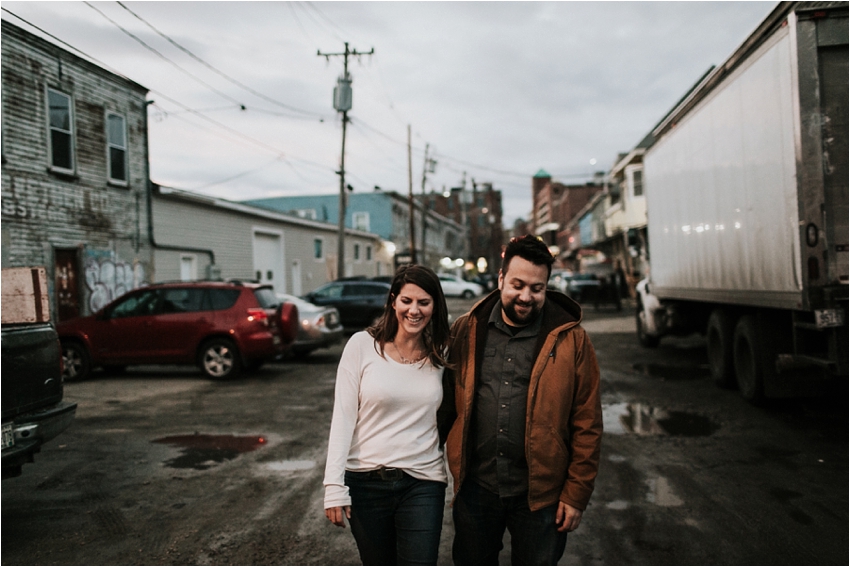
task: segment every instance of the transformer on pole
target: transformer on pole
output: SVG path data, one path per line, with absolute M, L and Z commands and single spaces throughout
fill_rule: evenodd
M 339 174 L 340 180 L 337 261 L 337 279 L 345 276 L 345 228 L 346 208 L 345 157 L 345 146 L 347 118 L 347 112 L 351 109 L 352 101 L 351 77 L 348 72 L 348 59 L 350 55 L 354 56 L 369 55 L 374 54 L 374 47 L 368 52 L 359 52 L 355 49 L 349 49 L 349 43 L 345 42 L 345 51 L 341 53 L 323 53 L 319 50 L 316 55 L 325 57 L 329 62 L 330 56 L 344 56 L 344 67 L 343 74 L 339 77 L 333 93 L 333 106 L 338 112 L 342 112 L 342 144 Z

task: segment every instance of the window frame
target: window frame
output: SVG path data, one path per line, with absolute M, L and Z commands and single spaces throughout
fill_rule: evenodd
M 315 262 L 321 262 L 325 260 L 325 243 L 324 238 L 320 237 L 313 237 L 313 258 Z M 318 251 L 317 248 L 317 244 L 318 246 Z
M 631 199 L 643 197 L 645 192 L 643 178 L 643 168 L 642 164 L 636 164 L 626 168 L 625 172 L 629 189 L 629 194 Z M 635 181 L 635 174 L 638 174 L 640 178 L 640 182 L 638 185 Z M 636 190 L 639 185 L 640 189 L 640 194 Z
M 364 232 L 370 232 L 371 225 L 370 224 L 370 215 L 368 211 L 357 211 L 352 213 L 352 228 Z M 365 228 L 360 228 L 361 223 Z M 358 220 L 363 221 L 358 223 Z
M 129 139 L 126 116 L 114 111 L 107 110 L 105 114 L 106 153 L 107 175 L 107 180 L 109 184 L 125 187 L 129 187 Z M 124 147 L 119 147 L 110 140 L 110 127 L 109 123 L 111 115 L 121 119 L 124 141 Z M 126 179 L 120 179 L 112 177 L 112 148 L 123 150 L 123 166 Z
M 49 171 L 63 174 L 72 175 L 76 175 L 76 148 L 74 100 L 73 96 L 53 87 L 45 86 L 45 93 L 46 129 L 47 138 L 46 143 L 47 147 L 48 165 Z M 54 128 L 51 123 L 51 115 L 50 96 L 52 92 L 68 99 L 69 126 L 68 132 L 58 128 Z M 69 145 L 69 149 L 71 168 L 66 168 L 61 166 L 55 165 L 54 160 L 53 133 L 54 129 L 59 132 L 69 135 L 70 140 Z
M 197 270 L 198 264 L 198 258 L 196 254 L 181 253 L 179 259 L 180 281 L 185 281 L 189 282 L 198 280 Z M 189 279 L 184 279 L 183 269 L 184 265 L 188 266 L 191 273 L 189 275 Z M 188 260 L 187 264 L 183 263 Z

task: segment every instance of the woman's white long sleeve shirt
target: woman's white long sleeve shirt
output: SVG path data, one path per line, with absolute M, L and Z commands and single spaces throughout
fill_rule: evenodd
M 400 469 L 417 479 L 447 482 L 443 454 L 439 441 L 436 422 L 436 412 L 442 400 L 442 370 L 429 363 L 402 364 L 377 353 L 375 340 L 367 332 L 361 331 L 353 335 L 345 346 L 337 372 L 334 406 L 324 479 L 325 491 L 324 507 L 349 506 L 351 501 L 344 479 L 345 471 L 364 472 L 386 467 Z

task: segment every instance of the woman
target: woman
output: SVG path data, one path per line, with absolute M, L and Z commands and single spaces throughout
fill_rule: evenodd
M 395 274 L 382 318 L 376 325 L 353 335 L 346 345 L 338 368 L 325 478 L 325 514 L 332 523 L 343 528 L 348 517 L 364 565 L 385 565 L 408 564 L 436 565 L 437 560 L 447 480 L 436 424 L 436 412 L 442 399 L 442 372 L 449 333 L 447 307 L 439 280 L 433 271 L 423 266 L 412 265 L 400 268 Z

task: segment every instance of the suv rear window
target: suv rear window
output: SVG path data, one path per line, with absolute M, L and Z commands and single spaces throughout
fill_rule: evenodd
M 261 307 L 266 309 L 275 308 L 279 305 L 280 301 L 275 294 L 273 288 L 259 288 L 254 290 L 254 294 L 258 301 Z
M 234 305 L 240 294 L 240 289 L 209 289 L 208 292 L 212 310 L 221 310 L 228 309 Z

